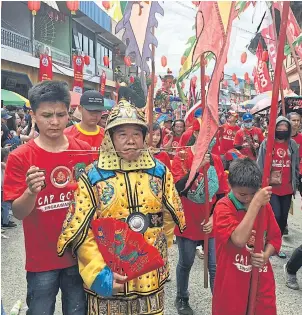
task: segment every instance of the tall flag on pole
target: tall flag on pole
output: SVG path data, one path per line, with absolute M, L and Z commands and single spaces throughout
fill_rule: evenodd
M 123 41 L 127 42 L 126 55 L 131 56 L 135 59 L 135 64 L 140 68 L 140 76 L 142 88 L 147 97 L 147 93 L 146 76 L 150 75 L 150 69 L 148 63 L 148 61 L 153 59 L 151 48 L 152 44 L 157 48 L 158 42 L 152 31 L 152 30 L 158 26 L 158 22 L 155 15 L 158 13 L 164 15 L 163 7 L 156 1 L 128 1 L 124 10 L 123 16 L 116 26 L 116 34 L 124 28 Z
M 226 62 L 230 41 L 231 28 L 233 19 L 236 17 L 235 2 L 229 1 L 227 2 L 205 1 L 200 2 L 196 18 L 196 35 L 197 41 L 192 58 L 193 65 L 200 59 L 200 56 L 208 52 L 212 53 L 215 57 L 216 61 L 211 80 L 209 84 L 203 115 L 203 119 L 196 145 L 197 145 L 196 152 L 187 184 L 187 187 L 192 181 L 213 137 L 215 136 L 219 126 L 218 113 L 218 109 L 220 81 L 223 79 L 224 67 Z

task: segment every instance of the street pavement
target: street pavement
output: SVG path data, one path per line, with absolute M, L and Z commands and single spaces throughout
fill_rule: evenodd
M 18 227 L 4 232 L 10 239 L 2 239 L 1 246 L 1 273 L 2 277 L 1 286 L 1 296 L 4 307 L 8 315 L 13 305 L 17 300 L 21 299 L 23 303 L 22 309 L 20 314 L 24 315 L 26 307 L 26 274 L 24 269 L 25 259 L 24 243 L 23 232 L 21 223 L 18 223 Z M 284 283 L 283 266 L 286 261 L 274 256 L 271 260 L 274 270 L 277 287 L 277 299 L 278 315 L 302 315 L 302 269 L 298 273 L 298 278 L 301 288 L 298 292 L 286 287 Z M 189 289 L 190 293 L 190 303 L 196 315 L 211 315 L 211 298 L 210 289 L 203 289 L 203 261 L 196 256 L 195 262 L 191 272 Z M 302 243 L 302 221 L 301 200 L 298 196 L 294 202 L 294 215 L 290 215 L 289 220 L 289 236 L 283 238 L 283 249 L 289 257 L 294 249 Z M 175 273 L 178 257 L 177 245 L 173 245 L 170 251 L 170 255 L 172 278 L 171 282 L 167 283 L 165 291 L 165 315 L 177 315 L 174 305 L 174 301 L 176 296 L 176 277 Z M 62 314 L 59 294 L 58 296 L 55 315 Z

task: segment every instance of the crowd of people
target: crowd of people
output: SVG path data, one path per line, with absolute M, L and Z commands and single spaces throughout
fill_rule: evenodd
M 202 109 L 196 109 L 191 125 L 187 126 L 186 121 L 169 116 L 160 124 L 154 121 L 151 138 L 143 111 L 135 103 L 135 99 L 121 89 L 117 103 L 109 112 L 104 106 L 104 100 L 100 92 L 91 90 L 84 92 L 75 111 L 70 111 L 70 95 L 67 83 L 56 81 L 44 81 L 34 86 L 29 92 L 30 109 L 1 108 L 2 138 L 1 161 L 2 178 L 1 193 L 2 238 L 6 238 L 5 229 L 17 227 L 11 218 L 11 211 L 16 219 L 23 221 L 26 255 L 28 315 L 53 315 L 58 291 L 62 291 L 62 311 L 64 315 L 143 314 L 164 314 L 164 284 L 175 271 L 170 269 L 168 249 L 176 240 L 179 256 L 176 271 L 177 294 L 175 298 L 175 306 L 179 315 L 194 314 L 189 302 L 189 284 L 190 272 L 197 253 L 200 258 L 207 254 L 211 291 L 213 295 L 212 314 L 246 314 L 252 267 L 261 269 L 256 302 L 256 315 L 277 315 L 274 275 L 269 257 L 276 255 L 286 259 L 286 255 L 281 249 L 283 235 L 287 233 L 287 221 L 293 198 L 301 190 L 302 154 L 301 116 L 294 112 L 285 117 L 281 116 L 277 119 L 270 182 L 270 186 L 261 188 L 266 146 L 266 125 L 247 112 L 241 117 L 234 111 L 228 112 L 197 171 L 192 182 L 186 187 L 194 157 L 198 149 L 196 145 L 202 123 Z M 145 240 L 160 252 L 165 265 L 133 279 L 111 267 L 98 245 L 107 239 L 101 228 L 96 236 L 92 228 L 100 218 L 113 218 L 127 223 L 131 230 L 143 235 Z M 294 252 L 284 267 L 287 287 L 298 290 L 299 286 L 296 275 L 302 264 L 302 244 Z M 254 253 L 254 244 L 259 224 L 256 217 L 263 206 L 264 214 L 264 243 L 262 253 Z M 204 175 L 207 171 L 210 218 L 206 223 Z M 133 268 L 143 268 L 138 264 L 139 252 L 132 261 Z M 208 253 L 203 253 L 204 240 L 208 234 Z

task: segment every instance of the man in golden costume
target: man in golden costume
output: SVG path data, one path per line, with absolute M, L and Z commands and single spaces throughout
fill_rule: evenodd
M 88 166 L 78 181 L 78 188 L 75 192 L 75 204 L 70 209 L 65 221 L 58 243 L 58 254 L 62 256 L 67 247 L 71 246 L 74 254 L 77 258 L 80 272 L 84 282 L 87 295 L 88 315 L 105 315 L 163 314 L 164 304 L 164 285 L 169 275 L 169 268 L 167 258 L 167 248 L 173 243 L 173 231 L 176 224 L 181 232 L 185 229 L 185 220 L 181 202 L 174 185 L 172 175 L 169 170 L 149 153 L 145 140 L 148 128 L 144 116 L 140 110 L 123 98 L 113 109 L 108 118 L 105 134 L 100 150 L 99 160 L 92 165 Z M 158 249 L 165 263 L 163 267 L 121 284 L 118 281 L 126 278 L 111 271 L 98 248 L 97 243 L 91 228 L 91 224 L 95 219 L 108 217 L 127 222 L 132 230 L 143 235 L 145 241 Z

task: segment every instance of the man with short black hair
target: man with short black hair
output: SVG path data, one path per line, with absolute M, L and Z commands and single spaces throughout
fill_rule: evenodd
M 70 104 L 70 95 L 68 86 L 65 82 L 55 81 L 44 81 L 34 86 L 29 92 L 29 98 L 33 112 L 33 116 L 39 129 L 39 136 L 14 150 L 8 157 L 4 182 L 4 201 L 12 201 L 12 210 L 15 217 L 23 221 L 26 255 L 27 285 L 27 302 L 28 308 L 27 315 L 54 315 L 57 292 L 61 289 L 62 295 L 62 311 L 64 315 L 85 315 L 85 295 L 83 289 L 83 283 L 78 271 L 78 266 L 69 250 L 63 258 L 58 257 L 56 251 L 56 243 L 62 229 L 62 225 L 68 209 L 73 200 L 72 188 L 70 182 L 73 177 L 73 169 L 77 163 L 82 162 L 87 164 L 92 162 L 88 156 L 72 154 L 68 151 L 90 150 L 89 146 L 84 142 L 69 136 L 65 136 L 63 132 L 68 122 L 68 111 Z

